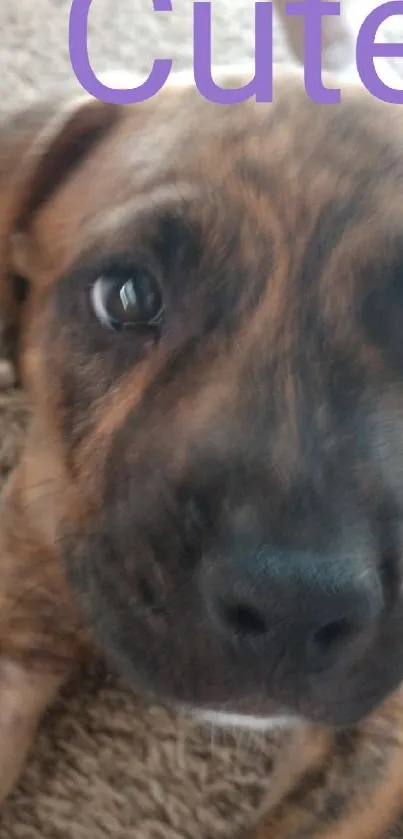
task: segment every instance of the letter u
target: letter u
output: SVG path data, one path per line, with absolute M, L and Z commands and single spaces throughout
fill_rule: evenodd
M 212 20 L 211 3 L 198 0 L 194 4 L 194 78 L 199 93 L 206 99 L 217 104 L 235 104 L 249 99 L 255 96 L 257 102 L 271 103 L 273 96 L 273 11 L 271 2 L 255 2 L 255 74 L 253 79 L 243 87 L 234 89 L 224 89 L 214 82 L 212 76 Z

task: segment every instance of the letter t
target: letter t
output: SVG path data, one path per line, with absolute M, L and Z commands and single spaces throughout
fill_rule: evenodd
M 290 16 L 303 16 L 305 20 L 305 69 L 305 91 L 312 100 L 321 104 L 338 104 L 341 100 L 340 89 L 325 89 L 322 83 L 322 16 L 331 15 L 340 15 L 340 3 L 327 0 L 301 0 L 297 2 L 286 2 L 286 13 Z

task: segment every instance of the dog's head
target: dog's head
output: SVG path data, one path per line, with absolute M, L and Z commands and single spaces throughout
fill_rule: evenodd
M 237 709 L 266 716 L 285 710 L 330 723 L 358 719 L 380 701 L 403 677 L 403 114 L 356 89 L 346 91 L 341 106 L 327 108 L 310 102 L 293 71 L 279 80 L 273 105 L 212 106 L 191 89 L 176 87 L 133 109 L 88 101 L 23 117 L 2 142 L 1 225 L 3 312 L 19 332 L 22 376 L 35 410 L 26 455 L 33 464 L 46 456 L 50 484 L 36 524 L 57 547 L 97 638 L 128 676 L 153 694 L 195 707 Z

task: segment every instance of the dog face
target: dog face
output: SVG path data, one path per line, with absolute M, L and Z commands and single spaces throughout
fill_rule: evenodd
M 365 715 L 399 683 L 403 674 L 402 532 L 403 414 L 402 264 L 403 260 L 403 125 L 399 112 L 352 88 L 338 107 L 328 109 L 309 102 L 295 73 L 281 78 L 273 105 L 213 106 L 191 89 L 176 88 L 135 109 L 84 103 L 39 136 L 32 131 L 8 152 L 21 158 L 18 184 L 4 177 L 3 264 L 9 259 L 2 297 L 12 305 L 13 273 L 23 275 L 29 291 L 20 315 L 22 377 L 34 404 L 34 419 L 27 450 L 33 462 L 45 446 L 52 489 L 37 525 L 57 549 L 95 636 L 133 683 L 156 696 L 196 708 L 218 708 L 267 716 L 285 711 L 330 724 L 349 723 Z

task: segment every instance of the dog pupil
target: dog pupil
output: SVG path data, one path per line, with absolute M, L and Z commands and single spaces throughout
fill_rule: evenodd
M 95 313 L 102 324 L 111 328 L 116 329 L 133 326 L 159 326 L 162 318 L 162 299 L 153 277 L 143 272 L 126 273 L 126 277 L 118 272 L 99 276 L 92 289 L 92 303 Z

